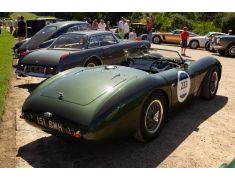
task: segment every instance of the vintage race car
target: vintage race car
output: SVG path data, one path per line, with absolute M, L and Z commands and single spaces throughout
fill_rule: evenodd
M 181 40 L 181 33 L 184 31 L 182 30 L 174 30 L 170 32 L 169 33 L 153 32 L 152 42 L 155 44 L 166 43 L 175 43 L 179 44 Z M 198 35 L 192 32 L 189 32 L 189 36 L 192 37 L 198 36 Z
M 207 43 L 209 43 L 209 39 L 210 40 L 212 36 L 225 35 L 224 33 L 216 32 L 211 32 L 207 33 L 207 34 L 203 36 L 199 36 L 191 37 L 188 39 L 188 45 L 191 49 L 204 48 L 206 47 Z
M 60 73 L 45 81 L 34 90 L 26 100 L 23 105 L 21 118 L 26 120 L 30 124 L 36 127 L 53 134 L 64 134 L 88 140 L 101 140 L 133 135 L 140 141 L 149 141 L 155 138 L 159 133 L 169 113 L 174 109 L 180 106 L 194 97 L 199 96 L 208 100 L 214 98 L 216 95 L 221 75 L 222 69 L 220 62 L 214 57 L 208 56 L 195 61 L 182 59 L 177 52 L 152 49 L 147 52 L 146 51 L 138 54 L 128 54 L 129 62 L 126 66 L 106 65 L 84 68 L 74 68 Z
M 121 40 L 116 37 L 112 32 L 108 31 L 83 31 L 79 32 L 75 32 L 67 33 L 62 35 L 53 42 L 49 48 L 46 48 L 32 52 L 23 57 L 22 60 L 19 60 L 16 72 L 17 74 L 21 74 L 38 77 L 47 78 L 52 76 L 62 71 L 75 67 L 80 66 L 84 67 L 89 66 L 93 66 L 105 64 L 121 64 L 126 61 L 126 57 L 125 50 L 130 50 L 137 51 L 142 48 L 146 49 L 150 47 L 150 43 L 147 41 L 141 41 Z

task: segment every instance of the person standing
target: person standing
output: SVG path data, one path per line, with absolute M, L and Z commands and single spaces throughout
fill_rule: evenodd
M 110 21 L 107 21 L 106 24 L 106 29 L 104 30 L 109 31 L 110 31 L 111 25 L 110 26 Z
M 24 20 L 24 18 L 25 17 L 21 16 L 20 21 L 18 23 L 18 34 L 17 34 L 20 42 L 22 40 L 25 39 L 26 33 L 26 24 Z
M 183 31 L 181 34 L 181 55 L 186 56 L 186 53 L 185 52 L 187 47 L 187 43 L 189 36 L 188 28 L 186 26 L 185 28 L 184 26 Z
M 137 36 L 136 32 L 135 34 L 135 29 L 131 29 L 131 30 L 129 34 L 129 40 L 136 40 Z
M 98 28 L 98 26 L 97 19 L 94 19 L 92 23 L 91 29 L 93 30 L 97 30 Z
M 10 33 L 13 34 L 13 22 L 11 18 L 8 22 L 9 30 L 10 28 Z
M 124 38 L 124 18 L 123 17 L 119 20 L 118 25 L 118 32 L 122 39 Z
M 146 24 L 147 35 L 147 39 L 151 44 L 152 42 L 152 35 L 153 21 L 151 17 L 147 17 Z
M 1 17 L 0 20 L 0 35 L 1 33 L 2 21 Z
M 124 31 L 123 29 L 124 33 L 124 39 L 129 39 L 129 35 L 130 29 L 129 24 L 129 20 L 125 20 L 124 23 Z
M 106 24 L 105 24 L 103 19 L 101 19 L 98 25 L 98 31 L 105 31 L 106 28 Z

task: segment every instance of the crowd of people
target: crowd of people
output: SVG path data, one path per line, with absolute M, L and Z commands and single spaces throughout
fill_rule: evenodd
M 1 33 L 1 28 L 9 28 L 10 33 L 19 38 L 19 40 L 21 40 L 25 38 L 26 36 L 26 24 L 24 20 L 24 17 L 19 15 L 18 15 L 15 21 L 14 22 L 11 18 L 7 20 L 5 19 L 0 19 L 0 35 Z
M 130 24 L 130 20 L 126 18 L 122 17 L 121 17 L 119 21 L 117 23 L 117 32 L 122 39 L 124 39 L 135 40 L 137 37 L 137 35 L 134 28 L 131 28 Z M 96 19 L 93 20 L 93 22 L 90 18 L 87 20 L 86 21 L 91 24 L 91 28 L 92 30 L 105 31 L 110 31 L 111 29 L 110 21 L 106 21 L 106 23 L 105 24 L 104 19 L 100 19 L 100 21 L 99 21 Z M 148 35 L 148 39 L 151 43 L 152 41 L 152 37 L 153 21 L 151 17 L 147 17 L 146 24 L 146 31 Z

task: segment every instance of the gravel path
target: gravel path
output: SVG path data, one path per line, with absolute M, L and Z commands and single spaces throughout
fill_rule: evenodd
M 199 99 L 189 104 L 169 117 L 170 121 L 165 126 L 159 137 L 151 143 L 143 144 L 137 142 L 130 138 L 125 139 L 117 142 L 101 143 L 97 144 L 77 141 L 55 137 L 36 129 L 30 126 L 18 118 L 23 103 L 29 94 L 42 80 L 38 78 L 26 77 L 17 77 L 12 73 L 9 92 L 6 103 L 5 111 L 1 125 L 0 132 L 1 144 L 0 153 L 1 167 L 217 167 L 223 163 L 232 160 L 235 156 L 235 73 L 234 69 L 235 63 L 235 58 L 221 57 L 213 54 L 219 59 L 223 66 L 222 76 L 216 98 L 211 101 L 206 101 Z M 189 50 L 186 53 L 194 59 L 197 59 L 212 54 L 203 50 Z M 156 47 L 165 49 L 180 50 L 179 48 L 172 45 L 157 45 Z

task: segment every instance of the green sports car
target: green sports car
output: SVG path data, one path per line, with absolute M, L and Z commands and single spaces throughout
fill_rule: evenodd
M 23 105 L 21 118 L 26 120 L 30 124 L 52 134 L 67 135 L 88 140 L 101 140 L 113 138 L 119 138 L 124 136 L 133 135 L 139 140 L 145 142 L 154 139 L 160 132 L 168 115 L 175 108 L 180 106 L 193 97 L 198 96 L 208 100 L 214 98 L 216 95 L 222 70 L 220 62 L 215 58 L 210 56 L 202 58 L 196 61 L 182 59 L 178 52 L 166 50 L 151 49 L 136 53 L 127 52 L 128 62 L 123 66 L 117 66 L 111 65 L 82 68 L 74 68 L 60 73 L 52 77 L 41 84 L 32 92 Z

